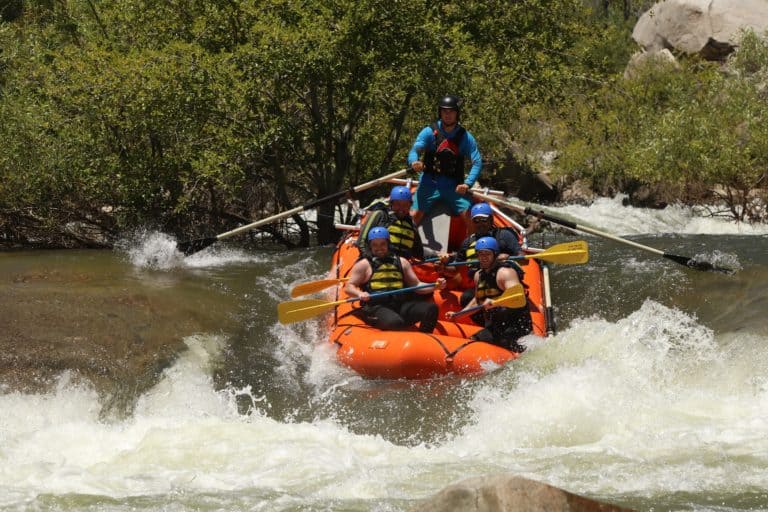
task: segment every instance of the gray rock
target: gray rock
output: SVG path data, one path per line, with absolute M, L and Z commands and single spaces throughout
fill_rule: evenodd
M 563 512 L 620 512 L 629 510 L 582 497 L 549 485 L 512 475 L 494 475 L 496 476 L 470 478 L 447 487 L 431 498 L 414 508 L 413 512 Z
M 679 64 L 672 53 L 666 48 L 659 51 L 640 51 L 632 55 L 624 73 L 624 78 L 632 78 L 637 74 L 637 70 L 649 64 L 662 65 L 668 65 L 675 69 L 679 69 Z
M 700 54 L 703 58 L 711 60 L 722 60 L 737 47 L 741 29 L 751 29 L 763 35 L 768 27 L 768 0 L 665 0 L 657 3 L 641 16 L 633 30 L 633 39 L 647 52 L 657 52 L 665 48 L 688 54 Z

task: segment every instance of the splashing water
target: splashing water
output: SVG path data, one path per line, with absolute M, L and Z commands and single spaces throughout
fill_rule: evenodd
M 316 390 L 325 417 L 301 422 L 270 419 L 270 398 L 254 395 L 248 386 L 216 388 L 211 377 L 228 343 L 225 337 L 200 335 L 184 339 L 188 349 L 164 372 L 160 381 L 141 397 L 130 419 L 101 420 L 99 398 L 93 390 L 63 377 L 56 389 L 47 394 L 0 394 L 0 506 L 77 509 L 105 508 L 127 511 L 142 499 L 144 508 L 190 510 L 209 507 L 248 510 L 332 509 L 369 510 L 374 506 L 403 511 L 450 482 L 470 475 L 511 472 L 588 495 L 648 508 L 680 493 L 707 493 L 725 500 L 766 486 L 764 467 L 768 462 L 768 382 L 762 370 L 768 365 L 764 336 L 717 335 L 688 314 L 648 300 L 638 310 L 614 323 L 595 317 L 576 320 L 569 329 L 547 341 L 531 340 L 526 356 L 485 378 L 458 384 L 462 393 L 421 397 L 438 401 L 440 408 L 467 408 L 462 426 L 447 429 L 442 442 L 404 446 L 385 440 L 374 432 L 353 434 L 343 422 L 331 419 L 336 408 L 363 406 L 387 428 L 409 429 L 401 415 L 398 393 L 419 393 L 417 388 L 379 387 L 367 401 L 339 404 L 333 398 L 353 377 L 335 367 L 327 344 L 316 345 L 316 327 L 277 326 L 283 369 L 262 386 L 282 389 L 280 395 L 301 405 L 307 397 L 292 383 L 298 380 Z M 237 400 L 244 397 L 251 406 L 238 412 Z M 317 359 L 302 369 L 300 359 Z
M 652 209 L 624 206 L 622 202 L 626 196 L 618 195 L 613 198 L 597 198 L 590 206 L 570 205 L 559 207 L 547 207 L 546 210 L 556 214 L 562 214 L 578 223 L 595 227 L 617 236 L 668 233 L 690 235 L 713 234 L 763 235 L 768 234 L 768 225 L 741 223 L 728 219 L 705 216 L 697 209 L 681 205 L 670 205 L 663 209 Z
M 230 264 L 249 263 L 269 261 L 269 256 L 259 256 L 242 250 L 216 246 L 212 246 L 194 254 L 186 257 L 178 251 L 177 242 L 174 238 L 161 232 L 153 231 L 139 231 L 115 244 L 117 250 L 126 253 L 129 260 L 135 267 L 162 270 L 168 270 L 176 268 L 205 268 L 225 266 Z
M 184 256 L 177 251 L 175 239 L 163 233 L 154 231 L 138 231 L 115 245 L 118 250 L 127 254 L 130 262 L 136 267 L 166 270 L 184 265 Z

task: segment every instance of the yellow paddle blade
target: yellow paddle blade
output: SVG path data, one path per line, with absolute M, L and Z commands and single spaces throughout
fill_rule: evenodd
M 341 278 L 337 279 L 327 279 L 308 282 L 299 284 L 292 288 L 290 294 L 292 298 L 300 297 L 301 296 L 319 292 L 330 287 L 346 281 L 349 279 L 347 278 Z
M 521 284 L 518 284 L 506 290 L 497 298 L 491 301 L 495 305 L 511 308 L 522 308 L 527 302 L 524 289 Z M 479 305 L 456 313 L 453 317 L 453 321 L 458 318 L 484 309 L 484 305 Z
M 347 301 L 344 300 L 332 302 L 316 299 L 306 299 L 295 301 L 286 301 L 278 304 L 278 320 L 284 324 L 292 323 L 309 319 L 332 309 L 339 304 Z
M 588 262 L 589 257 L 587 241 L 575 241 L 555 245 L 539 253 L 524 256 L 527 259 L 541 259 L 548 262 L 562 264 L 583 264 Z
M 523 286 L 519 284 L 504 291 L 502 295 L 492 301 L 494 304 L 510 308 L 520 308 L 526 305 L 526 298 Z

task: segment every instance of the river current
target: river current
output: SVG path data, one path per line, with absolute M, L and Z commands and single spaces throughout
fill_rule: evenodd
M 183 334 L 168 363 L 118 389 L 120 407 L 104 394 L 104 383 L 86 381 L 67 369 L 58 373 L 53 387 L 38 391 L 0 387 L 0 510 L 125 511 L 131 510 L 404 511 L 451 483 L 470 476 L 511 472 L 583 495 L 642 511 L 768 511 L 768 230 L 697 216 L 684 207 L 656 211 L 621 207 L 620 200 L 602 200 L 589 207 L 553 208 L 552 213 L 670 253 L 698 257 L 738 270 L 732 275 L 691 270 L 653 254 L 591 236 L 554 232 L 535 233 L 529 241 L 535 247 L 583 238 L 590 243 L 590 263 L 579 266 L 552 266 L 552 284 L 559 332 L 547 340 L 528 338 L 529 349 L 519 360 L 479 379 L 444 378 L 423 382 L 366 381 L 337 363 L 320 319 L 287 326 L 277 323 L 276 306 L 296 283 L 325 277 L 333 248 L 245 251 L 222 243 L 186 259 L 174 251 L 175 241 L 160 233 L 146 233 L 127 239 L 116 252 L 44 251 L 0 254 L 0 285 L 13 295 L 35 285 L 43 296 L 68 297 L 112 318 L 105 297 L 125 297 L 125 311 L 145 310 L 141 322 L 124 321 L 114 328 L 159 337 Z M 62 325 L 47 325 L 42 304 L 40 317 L 27 323 L 56 337 Z M 102 332 L 87 323 L 77 324 L 83 338 Z M 101 363 L 108 367 L 112 355 L 106 350 Z

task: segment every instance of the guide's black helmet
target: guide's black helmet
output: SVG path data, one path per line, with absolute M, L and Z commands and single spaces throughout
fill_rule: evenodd
M 448 95 L 442 98 L 439 102 L 437 112 L 438 119 L 440 116 L 440 110 L 444 109 L 455 110 L 457 113 L 457 118 L 460 113 L 462 103 L 461 99 L 456 96 Z

